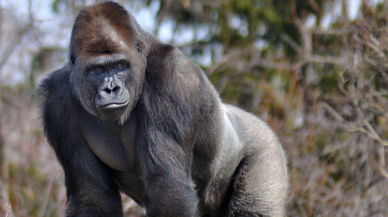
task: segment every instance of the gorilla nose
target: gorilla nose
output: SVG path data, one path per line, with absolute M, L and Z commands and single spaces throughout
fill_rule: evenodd
M 121 88 L 120 86 L 115 85 L 111 87 L 106 87 L 102 89 L 103 92 L 109 95 L 116 94 L 120 92 Z

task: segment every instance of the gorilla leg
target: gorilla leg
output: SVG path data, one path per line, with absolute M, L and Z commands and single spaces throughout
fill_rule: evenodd
M 278 217 L 285 216 L 285 211 L 284 209 L 288 192 L 288 180 L 286 168 L 284 166 L 284 159 L 281 157 L 282 155 L 276 147 L 272 147 L 257 152 L 252 155 L 245 157 L 241 162 L 236 172 L 233 187 L 232 197 L 229 206 L 229 216 L 265 216 Z

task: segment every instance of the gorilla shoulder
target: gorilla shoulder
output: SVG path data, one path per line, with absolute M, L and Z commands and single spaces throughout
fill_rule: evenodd
M 227 116 L 231 122 L 240 138 L 245 145 L 244 146 L 249 150 L 245 152 L 249 153 L 251 149 L 262 149 L 275 148 L 281 151 L 278 153 L 284 153 L 278 138 L 274 132 L 269 126 L 269 125 L 262 120 L 256 116 L 241 109 L 232 105 L 224 104 L 225 109 Z

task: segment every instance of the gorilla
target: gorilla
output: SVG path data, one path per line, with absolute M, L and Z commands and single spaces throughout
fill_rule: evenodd
M 163 43 L 142 29 L 132 16 L 119 3 L 105 2 L 87 7 L 79 12 L 72 30 L 68 62 L 60 69 L 52 73 L 41 82 L 38 91 L 41 97 L 41 115 L 45 134 L 64 171 L 67 194 L 66 216 L 123 216 L 120 192 L 125 193 L 145 209 L 145 216 L 154 217 L 285 216 L 289 182 L 286 155 L 277 137 L 269 126 L 255 116 L 230 105 L 222 103 L 218 94 L 201 69 L 179 51 L 176 47 Z

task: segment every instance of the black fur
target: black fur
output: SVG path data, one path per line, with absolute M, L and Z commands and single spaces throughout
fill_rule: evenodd
M 284 216 L 288 185 L 288 176 L 285 154 L 275 135 L 268 126 L 256 117 L 234 107 L 222 103 L 217 93 L 199 67 L 185 57 L 173 46 L 163 44 L 153 36 L 143 31 L 131 15 L 116 3 L 106 2 L 83 9 L 77 18 L 72 32 L 68 63 L 61 69 L 54 72 L 40 84 L 39 91 L 42 96 L 42 116 L 45 134 L 64 170 L 68 201 L 66 216 L 123 216 L 119 191 L 123 191 L 146 209 L 146 216 L 153 216 Z

